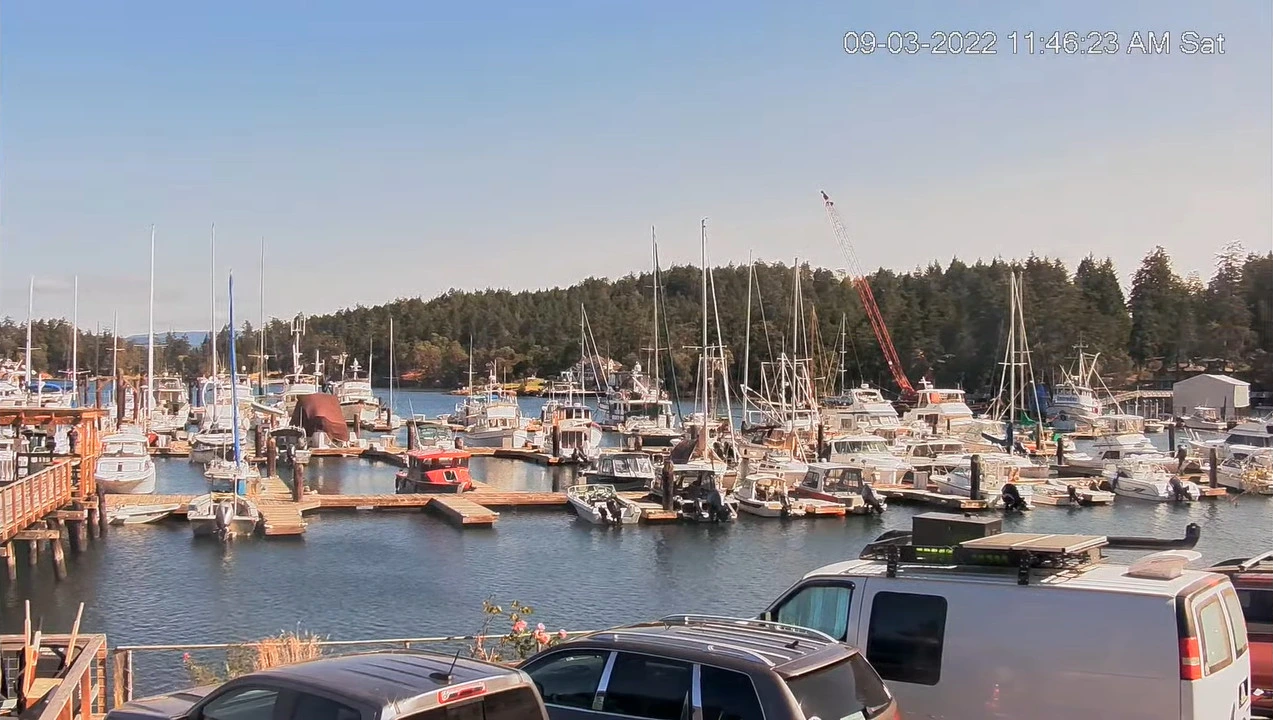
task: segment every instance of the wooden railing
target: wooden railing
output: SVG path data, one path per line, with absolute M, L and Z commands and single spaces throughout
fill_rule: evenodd
M 0 543 L 4 543 L 48 514 L 62 508 L 72 501 L 72 462 L 62 461 L 34 474 L 0 487 Z
M 91 720 L 104 716 L 107 711 L 107 639 L 104 634 L 72 635 L 44 635 L 40 641 L 40 668 L 46 667 L 50 661 L 50 652 L 62 657 L 62 667 L 56 676 L 44 678 L 37 674 L 34 686 L 37 690 L 37 696 L 31 699 L 29 709 L 21 717 L 36 720 Z M 7 653 L 17 654 L 25 645 L 20 635 L 0 636 L 0 647 Z

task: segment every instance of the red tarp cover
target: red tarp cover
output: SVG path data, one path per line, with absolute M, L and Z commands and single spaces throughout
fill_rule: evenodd
M 338 398 L 334 395 L 323 393 L 313 393 L 299 396 L 291 418 L 291 423 L 304 429 L 307 435 L 320 431 L 324 432 L 332 442 L 344 443 L 349 440 L 349 433 Z

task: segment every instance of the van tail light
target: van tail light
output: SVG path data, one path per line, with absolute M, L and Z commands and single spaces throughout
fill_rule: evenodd
M 1199 640 L 1195 637 L 1180 638 L 1179 644 L 1180 652 L 1180 680 L 1198 680 L 1202 678 L 1202 669 Z
M 485 694 L 486 690 L 484 683 L 477 683 L 469 685 L 445 689 L 438 692 L 437 698 L 438 704 L 446 704 L 473 697 L 479 696 Z

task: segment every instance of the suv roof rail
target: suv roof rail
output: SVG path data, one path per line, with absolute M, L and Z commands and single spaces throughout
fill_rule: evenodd
M 1254 556 L 1238 564 L 1239 571 L 1247 571 L 1254 568 L 1266 560 L 1273 559 L 1273 550 L 1270 550 Z
M 777 663 L 758 651 L 727 643 L 720 642 L 706 638 L 698 638 L 690 636 L 671 637 L 664 635 L 654 635 L 622 629 L 615 629 L 598 633 L 592 637 L 602 637 L 609 636 L 614 639 L 626 637 L 657 643 L 672 645 L 684 645 L 687 641 L 703 646 L 710 651 L 726 655 L 731 655 L 762 663 L 768 667 L 776 667 Z
M 790 624 L 753 618 L 740 618 L 707 614 L 673 614 L 661 618 L 657 621 L 664 624 L 680 623 L 685 624 L 695 623 L 737 625 L 767 629 L 778 630 L 788 633 L 801 635 L 829 643 L 837 642 L 834 638 L 818 630 Z

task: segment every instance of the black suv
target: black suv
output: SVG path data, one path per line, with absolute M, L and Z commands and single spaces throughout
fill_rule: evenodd
M 817 631 L 761 620 L 678 614 L 650 623 L 637 624 L 592 633 L 550 648 L 527 660 L 521 667 L 533 680 L 553 720 L 588 720 L 617 716 L 655 720 L 891 720 L 898 717 L 895 701 L 875 671 L 858 650 Z
M 514 669 L 470 659 L 432 653 L 384 652 L 321 659 L 250 673 L 218 686 L 201 688 L 129 702 L 109 712 L 106 720 L 468 720 L 545 720 L 545 709 L 526 675 Z

